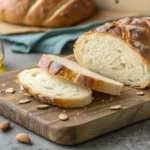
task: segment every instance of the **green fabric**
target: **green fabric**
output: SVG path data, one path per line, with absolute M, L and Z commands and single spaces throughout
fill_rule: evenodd
M 75 40 L 82 34 L 96 27 L 105 23 L 106 22 L 101 22 L 97 23 L 91 24 L 84 26 L 78 26 L 62 28 L 54 29 L 50 31 L 39 33 L 30 34 L 12 35 L 2 35 L 1 34 L 0 39 L 5 40 L 12 42 L 13 42 L 12 51 L 17 52 L 27 53 L 32 52 L 50 53 L 53 54 L 60 54 L 65 50 L 67 49 L 66 53 L 71 52 L 72 50 L 72 46 Z M 113 20 L 108 20 L 111 21 Z

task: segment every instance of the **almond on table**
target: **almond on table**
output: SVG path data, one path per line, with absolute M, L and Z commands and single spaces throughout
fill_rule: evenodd
M 143 96 L 144 94 L 144 92 L 143 91 L 139 91 L 135 93 L 139 96 Z
M 122 108 L 122 106 L 120 105 L 113 105 L 115 106 L 111 106 L 110 109 L 113 110 L 118 110 Z
M 4 91 L 7 93 L 11 93 L 10 94 L 15 92 L 15 89 L 13 88 L 8 88 Z
M 44 109 L 49 108 L 49 105 L 45 104 L 41 104 L 41 105 L 34 106 L 39 109 Z
M 20 133 L 16 135 L 16 137 L 17 141 L 28 144 L 31 144 L 31 141 L 29 137 L 26 133 Z
M 5 130 L 9 128 L 11 124 L 10 123 L 9 121 L 0 121 L 0 130 Z
M 27 99 L 23 99 L 18 102 L 21 104 L 23 104 L 31 102 L 31 100 Z
M 59 114 L 59 119 L 63 121 L 64 121 L 68 120 L 68 116 L 64 113 L 60 113 L 62 114 Z

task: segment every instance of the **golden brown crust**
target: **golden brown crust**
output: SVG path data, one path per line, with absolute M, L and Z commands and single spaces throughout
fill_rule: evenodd
M 26 13 L 32 4 L 35 3 L 36 0 L 0 0 L 0 20 L 9 22 L 13 23 L 17 23 L 22 24 L 23 20 L 26 15 Z
M 117 26 L 113 23 L 107 23 L 102 26 L 98 27 L 91 32 L 103 32 L 101 33 L 105 32 L 103 33 L 108 33 L 122 37 L 123 34 L 121 28 Z
M 93 4 L 93 0 L 72 0 L 70 4 L 66 7 L 61 10 L 57 15 L 51 16 L 53 17 L 49 19 L 45 22 L 45 26 L 58 27 L 67 26 L 75 24 L 80 21 L 87 18 L 88 17 L 93 13 L 95 9 L 95 5 Z
M 42 62 L 44 63 L 38 63 L 38 67 L 45 69 L 50 72 L 50 73 L 60 77 L 64 79 L 72 82 L 85 87 L 92 89 L 96 91 L 100 91 L 106 93 L 109 91 L 105 91 L 105 82 L 102 80 L 94 78 L 94 77 L 83 74 L 82 74 L 79 72 L 72 70 L 74 69 L 68 68 L 68 67 L 61 64 L 60 64 L 54 60 L 51 59 L 49 54 L 49 58 L 48 56 L 44 54 L 40 60 L 39 62 L 43 61 Z M 45 63 L 47 63 L 47 59 L 49 59 L 49 62 L 52 62 L 48 65 L 45 65 L 49 67 L 45 68 L 44 61 L 45 60 L 46 60 Z M 110 92 L 109 94 L 111 94 Z
M 39 64 L 38 62 L 38 66 L 43 66 L 44 70 L 45 69 L 49 68 L 49 65 L 53 62 L 45 55 L 42 56 L 43 59 L 40 59 Z
M 93 1 L 94 0 L 38 0 L 40 1 L 34 0 L 0 0 L 0 20 L 12 23 L 23 24 L 31 25 L 36 26 L 58 27 L 69 26 L 75 24 L 91 15 L 94 11 L 95 9 L 95 5 Z M 68 6 L 64 8 L 63 8 L 66 4 Z
M 57 7 L 61 7 L 61 5 L 67 1 L 65 0 L 41 0 L 43 1 L 39 1 L 36 5 L 33 5 L 33 7 L 31 7 L 26 16 L 24 20 L 25 23 L 31 25 L 39 25 L 43 24 L 46 19 L 47 18 L 52 15 L 52 14 L 56 9 Z
M 148 17 L 144 17 L 146 18 L 124 18 L 117 21 L 111 23 L 107 23 L 102 26 L 98 27 L 90 32 L 89 33 L 85 33 L 85 35 L 96 33 L 100 33 L 109 34 L 118 38 L 120 38 L 130 46 L 134 50 L 139 53 L 143 60 L 150 66 L 150 18 Z

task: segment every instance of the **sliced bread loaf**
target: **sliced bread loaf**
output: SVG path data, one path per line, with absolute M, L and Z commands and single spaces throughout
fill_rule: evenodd
M 78 64 L 77 63 L 59 56 L 51 55 L 43 55 L 38 64 L 38 66 L 47 70 L 51 73 L 74 83 L 76 83 L 82 86 L 84 86 L 100 92 L 107 93 L 113 95 L 120 95 L 120 92 L 123 86 L 123 84 L 118 82 L 102 76 L 90 71 L 89 70 L 82 67 Z
M 32 68 L 34 69 L 29 69 L 25 70 L 18 74 L 17 78 L 17 82 L 21 85 L 32 95 L 38 99 L 42 100 L 40 101 L 42 102 L 55 105 L 62 107 L 68 108 L 72 108 L 83 107 L 91 103 L 92 99 L 92 92 L 91 90 L 72 83 L 68 81 L 57 77 L 40 68 Z
M 79 37 L 74 46 L 74 53 L 77 60 L 79 64 L 92 71 L 102 75 L 123 83 L 126 85 L 130 85 L 134 87 L 143 88 L 150 86 L 150 18 L 125 18 L 111 23 L 107 23 L 84 34 Z

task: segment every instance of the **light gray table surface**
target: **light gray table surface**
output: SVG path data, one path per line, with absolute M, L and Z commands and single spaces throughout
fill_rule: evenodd
M 78 150 L 131 150 L 150 150 L 150 119 L 143 121 L 130 126 L 119 130 L 96 138 L 75 146 L 64 146 L 56 144 L 30 131 L 11 121 L 11 129 L 6 131 L 7 132 L 0 132 L 0 150 Z M 41 56 L 41 54 L 37 54 L 33 53 L 27 54 L 15 53 L 11 52 L 11 44 L 5 42 L 5 56 L 4 65 L 7 67 L 8 71 L 13 70 L 19 69 L 27 67 L 34 66 L 38 61 Z M 32 141 L 33 145 L 28 145 L 20 143 L 16 141 L 15 137 L 17 133 L 21 133 L 23 132 L 27 133 L 30 137 Z M 0 116 L 0 117 L 0 121 L 3 120 L 8 120 L 2 116 Z

